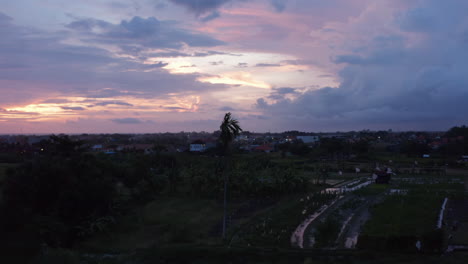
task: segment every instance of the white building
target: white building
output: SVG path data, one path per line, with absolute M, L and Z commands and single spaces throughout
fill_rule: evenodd
M 96 144 L 98 145 L 94 145 L 90 148 L 94 151 L 98 151 L 103 149 L 103 146 L 100 144 Z
M 190 152 L 202 152 L 206 151 L 206 145 L 204 144 L 190 144 Z

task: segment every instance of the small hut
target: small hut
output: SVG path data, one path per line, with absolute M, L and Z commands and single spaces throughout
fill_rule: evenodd
M 377 168 L 373 173 L 372 177 L 375 181 L 376 184 L 389 184 L 391 177 L 392 173 L 393 174 L 390 168 L 383 170 L 381 170 Z

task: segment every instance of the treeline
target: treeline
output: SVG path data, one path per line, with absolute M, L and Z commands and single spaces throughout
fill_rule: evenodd
M 468 155 L 468 127 L 464 126 L 456 126 L 451 128 L 440 138 L 438 140 L 440 144 L 433 147 L 429 145 L 430 142 L 426 140 L 407 140 L 403 141 L 400 145 L 399 152 L 408 156 L 420 156 L 424 154 L 434 154 L 440 157 L 449 158 L 459 158 L 463 155 Z M 423 136 L 428 136 L 424 133 L 418 133 Z
M 322 138 L 319 143 L 312 146 L 306 144 L 299 140 L 285 143 L 277 145 L 277 149 L 281 152 L 283 156 L 288 152 L 294 155 L 298 155 L 302 156 L 307 155 L 317 158 L 321 157 L 326 158 L 332 158 L 338 155 L 347 155 L 356 154 L 363 155 L 368 153 L 370 149 L 371 143 L 367 140 L 359 140 L 354 142 L 350 142 L 344 139 L 336 138 Z
M 66 136 L 51 137 L 47 150 L 31 157 L 15 168 L 9 169 L 8 174 L 3 186 L 3 200 L 1 205 L 0 234 L 2 245 L 12 245 L 12 240 L 21 243 L 28 243 L 27 247 L 38 250 L 41 244 L 50 247 L 71 247 L 81 240 L 98 232 L 105 230 L 130 210 L 160 196 L 191 196 L 221 201 L 223 196 L 223 173 L 229 174 L 229 198 L 234 199 L 247 199 L 265 197 L 273 197 L 305 191 L 308 183 L 307 178 L 291 166 L 272 163 L 267 157 L 235 156 L 226 158 L 195 155 L 187 153 L 155 153 L 147 155 L 140 153 L 126 153 L 110 155 L 84 152 L 81 142 L 73 141 Z

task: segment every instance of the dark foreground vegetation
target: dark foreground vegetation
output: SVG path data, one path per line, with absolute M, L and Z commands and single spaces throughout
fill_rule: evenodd
M 466 263 L 465 253 L 445 254 L 445 248 L 449 243 L 446 228 L 435 229 L 442 202 L 446 198 L 458 201 L 466 201 L 465 163 L 459 161 L 459 156 L 464 155 L 466 127 L 453 128 L 446 134 L 459 139 L 458 144 L 448 142 L 442 149 L 431 150 L 420 140 L 402 141 L 399 152 L 382 146 L 381 141 L 349 141 L 337 138 L 323 139 L 320 145 L 309 146 L 299 142 L 280 143 L 273 153 L 247 153 L 235 148 L 227 155 L 226 145 L 201 154 L 169 151 L 157 143 L 150 153 L 128 151 L 109 154 L 89 151 L 85 143 L 66 136 L 53 136 L 43 144 L 41 151 L 27 154 L 17 153 L 2 154 L 0 166 L 0 263 L 300 263 Z M 339 198 L 339 194 L 322 192 L 326 188 L 353 181 L 350 187 L 366 182 L 376 165 L 384 163 L 394 169 L 398 176 L 394 177 L 390 185 L 374 185 L 352 192 L 330 212 L 305 232 L 314 237 L 316 243 L 300 250 L 291 245 L 291 234 L 308 215 Z M 370 219 L 363 221 L 359 241 L 354 249 L 343 249 L 340 240 L 348 230 L 342 227 L 353 215 L 370 214 Z M 227 186 L 226 234 L 223 240 L 224 192 Z M 391 189 L 403 190 L 405 195 L 388 195 Z M 421 240 L 422 249 L 416 250 L 414 243 Z M 421 158 L 420 153 L 431 153 L 431 158 Z M 452 209 L 455 223 L 460 217 Z M 456 240 L 465 243 L 463 237 L 458 236 Z M 385 137 L 381 133 L 374 138 Z
M 186 223 L 191 221 L 184 212 L 174 213 L 171 220 L 167 218 L 164 238 L 154 238 L 157 242 L 191 242 L 201 239 L 197 233 L 205 224 L 213 229 L 207 231 L 207 237 L 220 237 L 221 201 L 223 194 L 223 180 L 221 176 L 225 165 L 222 159 L 197 155 L 157 153 L 149 155 L 134 153 L 111 155 L 88 153 L 81 149 L 78 142 L 72 142 L 66 136 L 54 138 L 49 146 L 49 151 L 26 159 L 20 164 L 6 168 L 4 172 L 2 187 L 3 191 L 1 214 L 2 248 L 10 252 L 17 250 L 29 254 L 34 255 L 44 248 L 73 248 L 90 237 L 103 232 L 119 222 L 138 208 L 153 206 L 155 210 L 170 210 L 171 205 L 175 206 L 174 210 L 191 210 L 180 206 L 187 202 L 187 208 L 201 202 L 197 209 L 213 206 L 191 226 Z M 239 211 L 238 215 L 232 215 L 231 222 L 262 207 L 273 204 L 282 196 L 305 192 L 309 186 L 303 174 L 295 174 L 295 164 L 274 164 L 266 156 L 261 156 L 237 157 L 230 162 L 230 187 L 229 198 L 235 201 L 233 212 Z M 215 215 L 215 219 L 208 220 Z M 163 205 L 150 205 L 159 203 Z

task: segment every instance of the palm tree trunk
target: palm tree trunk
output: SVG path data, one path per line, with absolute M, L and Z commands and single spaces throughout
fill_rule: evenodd
M 228 176 L 225 170 L 224 172 L 224 199 L 223 206 L 224 210 L 223 215 L 223 225 L 222 236 L 223 240 L 226 239 L 226 233 L 227 215 L 227 196 L 228 180 Z M 225 169 L 226 171 L 226 168 Z
M 223 145 L 224 163 L 224 171 L 223 169 L 224 177 L 224 202 L 223 225 L 223 229 L 222 234 L 224 240 L 226 238 L 227 210 L 227 199 L 228 177 L 227 173 L 228 167 L 228 163 L 227 158 L 229 145 L 242 130 L 239 125 L 237 120 L 231 118 L 231 112 L 225 114 L 224 119 L 220 127 L 221 132 L 220 136 L 220 140 Z

